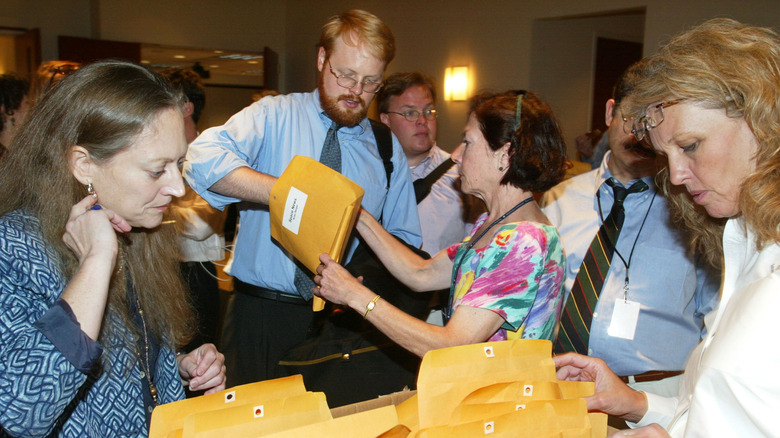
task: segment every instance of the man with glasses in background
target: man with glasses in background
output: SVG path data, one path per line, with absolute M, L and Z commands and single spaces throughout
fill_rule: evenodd
M 642 146 L 639 141 L 643 135 L 631 133 L 635 122 L 623 116 L 620 103 L 629 97 L 634 87 L 643 77 L 643 61 L 639 61 L 625 71 L 614 88 L 613 99 L 607 100 L 605 116 L 610 149 L 598 168 L 560 183 L 542 196 L 542 207 L 549 220 L 559 229 L 567 254 L 566 290 L 570 292 L 566 302 L 554 348 L 555 352 L 574 351 L 601 358 L 626 382 L 637 389 L 672 395 L 677 393 L 677 375 L 681 374 L 690 352 L 705 335 L 704 316 L 717 305 L 720 278 L 717 270 L 706 265 L 701 257 L 689 253 L 687 246 L 688 239 L 672 224 L 666 200 L 655 186 L 654 177 L 663 164 L 653 151 Z M 598 259 L 611 253 L 611 262 Z
M 232 117 L 225 125 L 207 130 L 190 146 L 183 172 L 187 182 L 214 207 L 221 209 L 231 203 L 239 202 L 240 226 L 236 240 L 232 270 L 235 291 L 228 305 L 221 346 L 228 369 L 228 386 L 273 378 L 278 361 L 286 350 L 305 339 L 312 317 L 312 274 L 298 264 L 271 239 L 268 203 L 271 187 L 296 154 L 312 157 L 339 171 L 365 189 L 362 207 L 375 217 L 380 218 L 389 232 L 415 246 L 421 244 L 419 220 L 416 212 L 414 193 L 406 159 L 398 142 L 393 139 L 392 173 L 389 186 L 372 127 L 366 116 L 368 107 L 381 86 L 385 68 L 394 56 L 394 38 L 389 28 L 375 16 L 364 11 L 352 10 L 331 18 L 322 28 L 316 63 L 319 72 L 317 88 L 314 92 L 265 97 Z M 347 260 L 358 243 L 353 237 L 347 255 Z
M 458 168 L 447 153 L 436 144 L 437 127 L 436 94 L 434 82 L 430 77 L 418 72 L 398 72 L 387 77 L 377 96 L 377 106 L 381 122 L 388 126 L 398 139 L 406 156 L 414 183 L 422 232 L 423 250 L 433 255 L 455 243 L 462 241 L 471 229 L 475 217 L 471 212 L 476 209 L 478 200 L 460 192 Z M 433 311 L 428 318 L 428 322 L 443 325 L 441 313 Z M 440 296 L 434 300 L 447 297 Z
M 471 206 L 475 200 L 471 197 L 467 197 L 459 189 L 459 177 L 457 167 L 448 154 L 436 144 L 437 127 L 436 96 L 434 83 L 430 77 L 418 72 L 400 72 L 389 75 L 377 96 L 377 104 L 380 120 L 389 127 L 400 143 L 408 161 L 411 173 L 416 189 L 421 186 L 421 180 L 438 170 L 433 176 L 433 183 L 429 185 L 431 192 L 419 193 L 418 202 L 418 210 L 421 221 L 423 244 L 422 249 L 433 255 L 455 243 L 462 241 L 474 224 L 467 221 L 473 217 L 467 208 Z

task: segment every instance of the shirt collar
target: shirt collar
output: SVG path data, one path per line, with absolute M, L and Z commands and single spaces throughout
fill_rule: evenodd
M 611 155 L 611 151 L 607 151 L 600 165 L 595 174 L 594 189 L 594 194 L 598 191 L 605 181 L 613 176 L 607 164 Z M 643 193 L 652 194 L 656 191 L 655 179 L 655 175 L 639 178 L 646 183 L 649 189 Z M 628 184 L 624 187 L 629 187 L 638 180 L 630 180 Z
M 435 153 L 436 144 L 435 144 L 429 150 L 426 155 L 420 162 L 419 164 L 411 168 L 416 169 L 418 168 L 423 169 L 427 167 L 432 161 Z

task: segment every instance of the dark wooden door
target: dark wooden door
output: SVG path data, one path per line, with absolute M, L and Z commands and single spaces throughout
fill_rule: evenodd
M 598 37 L 597 39 L 596 58 L 594 77 L 593 105 L 592 110 L 591 131 L 598 129 L 604 131 L 606 127 L 604 118 L 604 114 L 606 101 L 612 97 L 613 88 L 620 75 L 632 64 L 642 58 L 642 44 L 634 42 Z

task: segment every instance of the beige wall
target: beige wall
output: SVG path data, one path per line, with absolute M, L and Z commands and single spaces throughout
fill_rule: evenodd
M 473 90 L 487 88 L 499 90 L 525 88 L 538 92 L 548 100 L 558 115 L 571 151 L 575 136 L 587 129 L 590 118 L 590 53 L 593 32 L 610 33 L 644 42 L 646 53 L 654 51 L 663 40 L 689 26 L 716 16 L 729 16 L 752 24 L 772 26 L 780 30 L 780 0 L 652 0 L 600 0 L 596 1 L 566 0 L 331 0 L 327 1 L 289 0 L 287 6 L 288 39 L 285 77 L 288 91 L 312 89 L 315 85 L 313 47 L 317 41 L 319 28 L 329 15 L 357 6 L 376 14 L 390 25 L 397 39 L 397 55 L 387 72 L 421 70 L 433 76 L 442 88 L 444 69 L 449 65 L 469 65 L 473 73 Z M 457 146 L 467 114 L 466 102 L 439 102 L 439 144 L 449 151 Z M 566 49 L 565 55 L 554 49 L 535 54 L 534 29 L 542 20 L 567 19 L 566 25 L 559 26 L 560 34 L 549 44 Z M 606 21 L 593 16 L 647 8 L 643 24 L 634 17 L 626 19 L 645 30 L 643 39 L 630 25 L 605 28 Z M 538 73 L 532 76 L 533 67 L 543 63 L 548 71 L 560 72 L 554 76 Z M 579 17 L 582 23 L 574 25 L 573 17 Z M 577 53 L 578 60 L 573 63 L 572 53 Z
M 0 26 L 41 28 L 44 61 L 56 57 L 56 38 L 58 34 L 163 44 L 257 51 L 267 45 L 279 54 L 281 92 L 312 90 L 315 85 L 315 50 L 320 28 L 329 16 L 349 8 L 363 8 L 376 14 L 391 26 L 397 39 L 397 56 L 387 71 L 421 70 L 433 76 L 441 88 L 444 69 L 449 65 L 469 65 L 473 72 L 472 89 L 495 89 L 526 88 L 538 92 L 550 102 L 560 119 L 569 144 L 576 134 L 587 128 L 589 117 L 590 42 L 594 33 L 609 32 L 643 40 L 646 53 L 653 52 L 663 40 L 689 26 L 714 16 L 728 16 L 753 24 L 780 27 L 780 0 L 547 0 L 190 0 L 1 0 L 0 5 Z M 440 102 L 440 144 L 446 149 L 452 150 L 458 143 L 467 110 L 466 102 Z M 644 18 L 628 18 L 630 25 L 597 16 L 635 9 L 646 9 Z M 549 42 L 556 50 L 540 50 L 544 45 L 534 35 L 557 35 Z M 644 37 L 636 36 L 637 27 L 643 27 Z M 555 77 L 544 72 L 557 72 Z

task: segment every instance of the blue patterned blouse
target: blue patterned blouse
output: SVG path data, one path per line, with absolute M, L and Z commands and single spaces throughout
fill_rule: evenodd
M 0 217 L 0 408 L 0 436 L 125 437 L 148 436 L 147 414 L 143 399 L 142 372 L 132 346 L 132 335 L 122 327 L 118 317 L 107 316 L 108 324 L 114 325 L 113 336 L 106 341 L 112 346 L 105 349 L 87 337 L 81 330 L 68 304 L 59 298 L 67 283 L 58 269 L 56 253 L 43 239 L 38 219 L 19 210 Z M 178 374 L 174 352 L 162 346 L 155 367 L 155 382 L 161 404 L 184 398 L 184 392 Z M 103 368 L 105 363 L 112 364 L 108 370 Z

